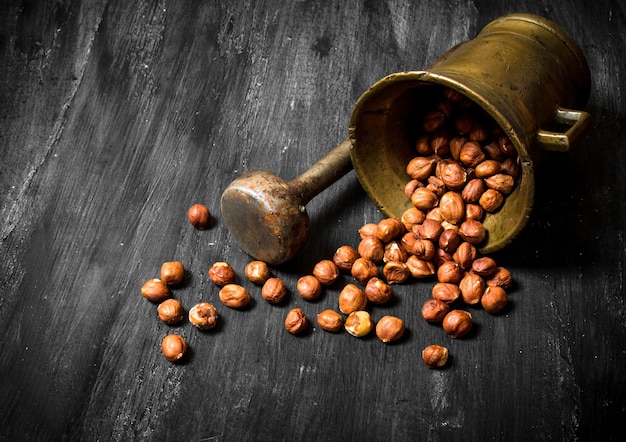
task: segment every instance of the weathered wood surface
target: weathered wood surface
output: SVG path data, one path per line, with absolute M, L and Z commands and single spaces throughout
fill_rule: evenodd
M 497 1 L 242 1 L 6 1 L 0 7 L 0 376 L 0 434 L 3 440 L 618 440 L 616 429 L 626 416 L 626 341 L 624 295 L 626 158 L 624 154 L 626 14 L 622 1 L 569 2 Z M 571 154 L 549 156 L 538 172 L 538 193 L 532 219 L 520 238 L 495 258 L 513 271 L 516 282 L 510 311 L 496 318 L 476 309 L 477 328 L 468 339 L 453 341 L 419 318 L 420 305 L 429 295 L 431 281 L 397 287 L 394 305 L 372 309 L 375 318 L 386 312 L 406 318 L 409 336 L 396 346 L 313 330 L 302 338 L 289 335 L 281 326 L 287 309 L 299 305 L 311 316 L 335 304 L 336 288 L 329 289 L 319 303 L 305 303 L 295 293 L 295 281 L 342 243 L 356 244 L 358 226 L 381 218 L 351 172 L 309 204 L 314 238 L 296 261 L 272 270 L 290 286 L 291 300 L 282 307 L 269 306 L 248 283 L 256 302 L 243 313 L 222 307 L 220 330 L 201 334 L 188 323 L 175 328 L 191 344 L 191 358 L 182 365 L 171 364 L 160 355 L 159 341 L 171 329 L 158 320 L 154 307 L 139 295 L 139 288 L 166 260 L 182 260 L 190 271 L 190 280 L 174 294 L 187 306 L 204 299 L 220 305 L 206 271 L 214 261 L 227 260 L 238 270 L 240 283 L 248 257 L 233 243 L 219 217 L 219 196 L 231 180 L 247 170 L 265 169 L 291 180 L 347 136 L 347 124 L 354 102 L 372 83 L 390 73 L 423 68 L 456 43 L 472 37 L 490 20 L 513 11 L 543 15 L 565 28 L 582 47 L 591 68 L 593 83 L 587 110 L 594 116 L 592 127 Z M 452 358 L 448 369 L 427 370 L 419 358 L 422 347 L 435 341 L 449 346 Z M 217 219 L 210 231 L 195 231 L 186 220 L 186 209 L 195 202 L 206 203 Z

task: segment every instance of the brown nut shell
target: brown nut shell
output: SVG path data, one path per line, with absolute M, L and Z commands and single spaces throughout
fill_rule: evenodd
M 422 352 L 422 358 L 427 367 L 432 368 L 440 368 L 446 365 L 449 355 L 448 349 L 442 346 L 433 344 L 426 347 Z
M 168 361 L 175 362 L 179 361 L 185 356 L 187 349 L 187 344 L 185 340 L 182 336 L 174 334 L 169 334 L 164 337 L 162 341 L 161 346 L 162 353 Z
M 491 314 L 498 314 L 505 308 L 508 303 L 508 297 L 506 291 L 502 287 L 496 286 L 488 286 L 485 291 L 481 299 L 481 304 L 485 311 Z
M 390 301 L 393 295 L 391 286 L 387 283 L 381 279 L 377 277 L 372 277 L 367 283 L 364 292 L 368 300 L 369 301 L 375 304 L 384 304 Z
M 446 316 L 450 309 L 448 304 L 438 299 L 431 298 L 425 301 L 421 310 L 422 317 L 428 322 L 434 323 L 438 323 L 442 321 L 445 316 Z
M 471 330 L 473 323 L 471 313 L 463 310 L 451 310 L 444 318 L 442 324 L 444 330 L 449 337 L 456 339 L 466 335 Z
M 347 315 L 355 311 L 362 310 L 366 308 L 368 301 L 367 297 L 362 289 L 354 284 L 346 284 L 340 292 L 338 296 L 338 307 L 341 312 Z
M 318 299 L 321 295 L 322 291 L 322 284 L 315 276 L 311 275 L 306 275 L 299 278 L 296 285 L 296 289 L 299 295 L 304 299 L 308 301 L 314 301 Z
M 208 271 L 209 277 L 212 282 L 217 285 L 221 287 L 225 286 L 225 285 L 234 283 L 235 279 L 235 272 L 231 265 L 225 262 L 215 262 Z
M 295 335 L 303 332 L 308 329 L 308 320 L 301 308 L 295 308 L 290 310 L 286 316 L 284 324 L 286 330 L 290 333 Z
M 322 285 L 329 286 L 335 283 L 340 276 L 340 272 L 338 266 L 331 260 L 323 260 L 315 264 L 312 272 L 313 276 L 317 278 Z
M 208 208 L 201 204 L 193 204 L 188 210 L 187 216 L 190 223 L 197 229 L 202 230 L 206 229 L 210 226 L 211 218 L 211 214 Z
M 270 278 L 271 274 L 270 270 L 268 266 L 265 262 L 256 260 L 250 262 L 245 266 L 244 273 L 247 278 L 253 283 L 258 285 L 262 285 Z
M 175 286 L 179 284 L 184 280 L 185 272 L 184 266 L 181 262 L 177 261 L 169 261 L 171 262 L 166 262 L 161 265 L 160 278 L 166 285 L 171 286 Z
M 462 279 L 459 284 L 459 288 L 461 292 L 461 297 L 464 302 L 469 305 L 473 305 L 479 303 L 486 287 L 485 281 L 479 275 L 472 273 L 467 273 Z
M 317 322 L 319 327 L 326 331 L 336 333 L 340 331 L 343 327 L 344 322 L 343 318 L 340 313 L 339 313 L 334 310 L 328 309 L 321 312 L 317 315 Z
M 228 307 L 235 309 L 241 309 L 245 307 L 250 303 L 252 298 L 250 294 L 246 288 L 242 286 L 237 284 L 231 283 L 232 284 L 227 284 L 222 287 L 219 292 L 219 297 L 221 302 Z
M 168 287 L 164 282 L 159 279 L 154 278 L 149 280 L 145 282 L 141 289 L 141 294 L 147 299 L 152 302 L 156 302 L 158 303 L 162 302 L 170 297 L 170 291 Z
M 262 287 L 261 292 L 262 297 L 270 304 L 279 304 L 285 300 L 287 294 L 287 290 L 285 285 L 282 279 L 276 277 L 272 277 L 267 279 L 267 280 Z
M 169 325 L 174 325 L 182 321 L 184 316 L 184 311 L 181 303 L 175 299 L 171 298 L 166 300 L 159 304 L 157 308 L 157 313 L 160 319 L 164 322 Z
M 350 272 L 355 260 L 360 257 L 357 250 L 353 247 L 349 245 L 343 245 L 338 248 L 335 252 L 333 256 L 333 262 L 341 271 Z
M 214 306 L 207 302 L 202 302 L 193 306 L 189 311 L 188 317 L 190 322 L 196 327 L 201 330 L 208 330 L 212 328 L 217 324 L 218 318 L 217 312 Z
M 431 292 L 432 297 L 445 303 L 450 304 L 460 298 L 461 294 L 460 288 L 455 284 L 438 282 L 432 287 Z
M 344 323 L 344 327 L 349 334 L 356 337 L 363 337 L 370 333 L 374 326 L 370 315 L 367 311 L 362 310 L 358 311 L 355 311 L 349 314 Z
M 371 278 L 379 275 L 379 270 L 375 263 L 368 259 L 363 257 L 359 257 L 361 258 L 356 259 L 353 265 L 351 270 L 351 274 L 355 281 L 363 285 L 365 285 Z
M 403 320 L 395 316 L 385 315 L 378 320 L 375 329 L 376 336 L 384 343 L 390 343 L 399 340 L 404 335 L 405 329 L 405 324 Z

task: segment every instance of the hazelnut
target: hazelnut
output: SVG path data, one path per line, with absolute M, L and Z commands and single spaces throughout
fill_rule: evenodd
M 338 266 L 331 260 L 323 260 L 315 264 L 312 272 L 314 277 L 318 279 L 322 285 L 329 286 L 335 283 L 339 277 L 340 273 Z
M 467 180 L 467 174 L 463 166 L 454 160 L 443 160 L 438 163 L 436 170 L 437 177 L 451 190 L 459 190 L 464 186 Z
M 507 289 L 511 286 L 512 282 L 512 276 L 508 269 L 501 267 L 496 267 L 495 271 L 486 281 L 487 286 L 498 286 Z
M 406 196 L 410 199 L 412 195 L 416 188 L 420 187 L 424 187 L 423 183 L 417 180 L 413 179 L 413 180 L 408 181 L 404 188 L 404 192 Z
M 443 90 L 444 95 L 450 102 L 455 103 L 459 103 L 465 99 L 466 97 L 461 93 L 455 90 L 448 87 L 444 87 Z
M 225 286 L 225 285 L 234 283 L 235 279 L 235 272 L 233 268 L 228 263 L 224 262 L 215 262 L 208 271 L 209 277 L 212 282 L 217 285 L 221 287 Z
M 450 229 L 446 229 L 440 236 L 438 242 L 439 247 L 443 250 L 448 253 L 453 253 L 457 248 L 463 241 L 463 239 L 458 232 L 458 230 Z
M 345 321 L 344 326 L 347 332 L 353 336 L 358 337 L 363 337 L 370 333 L 373 328 L 372 320 L 370 315 L 367 311 L 359 310 L 360 311 L 355 311 L 349 314 Z
M 485 290 L 486 286 L 485 282 L 479 275 L 472 273 L 466 273 L 465 275 L 459 283 L 459 288 L 461 292 L 461 297 L 464 302 L 469 305 L 477 304 L 480 300 Z
M 369 301 L 375 304 L 384 304 L 391 300 L 392 296 L 392 290 L 389 284 L 382 280 L 377 277 L 372 277 L 367 283 L 364 292 L 368 300 Z
M 460 282 L 463 277 L 463 271 L 457 263 L 453 261 L 446 261 L 441 264 L 437 269 L 437 281 L 442 282 L 456 284 Z
M 434 256 L 435 252 L 435 246 L 433 242 L 429 240 L 425 239 L 416 239 L 412 248 L 408 251 L 418 258 L 428 261 L 432 260 Z
M 173 325 L 178 323 L 182 321 L 184 313 L 183 308 L 180 302 L 175 299 L 171 298 L 166 300 L 159 304 L 157 308 L 157 312 L 160 319 L 164 322 L 169 325 Z
M 432 111 L 427 113 L 423 120 L 422 127 L 425 132 L 431 133 L 435 131 L 443 126 L 446 118 L 444 113 L 440 111 Z
M 366 308 L 368 300 L 363 290 L 354 284 L 347 284 L 340 292 L 338 296 L 338 305 L 341 312 L 347 315 L 355 311 L 362 310 Z
M 502 287 L 496 286 L 488 286 L 485 291 L 481 299 L 481 304 L 485 311 L 491 314 L 496 314 L 501 312 L 506 306 L 508 302 L 507 292 Z
M 448 358 L 449 353 L 447 348 L 442 346 L 433 344 L 426 347 L 422 352 L 422 358 L 427 367 L 432 368 L 440 368 L 446 365 Z
M 182 336 L 174 334 L 169 334 L 163 338 L 161 345 L 162 354 L 166 357 L 165 358 L 172 362 L 176 362 L 182 359 L 186 352 L 187 348 L 187 344 L 185 340 Z
M 443 180 L 442 180 L 436 176 L 430 176 L 428 179 L 428 183 L 425 187 L 433 191 L 437 197 L 441 197 L 446 190 L 446 185 Z
M 511 141 L 506 135 L 503 135 L 499 137 L 498 141 L 501 151 L 506 155 L 511 156 L 516 155 L 517 152 L 515 147 Z
M 435 267 L 433 262 L 427 260 L 421 259 L 414 255 L 411 255 L 407 260 L 406 265 L 412 277 L 417 279 L 421 279 L 426 278 L 435 274 Z
M 433 258 L 433 263 L 437 266 L 439 266 L 448 261 L 452 261 L 453 259 L 452 255 L 441 248 L 437 248 L 435 252 L 435 256 Z
M 431 293 L 433 298 L 443 302 L 447 304 L 450 304 L 460 298 L 461 294 L 460 289 L 458 285 L 452 283 L 448 283 L 438 282 L 432 288 Z
M 438 299 L 431 298 L 425 301 L 421 310 L 422 317 L 428 322 L 433 323 L 438 323 L 442 321 L 449 311 L 449 305 L 446 303 Z
M 322 291 L 322 284 L 315 276 L 311 275 L 306 275 L 299 278 L 297 282 L 296 287 L 297 291 L 302 298 L 308 301 L 314 301 L 318 299 L 321 295 Z
M 287 290 L 285 284 L 280 278 L 272 277 L 267 279 L 267 280 L 262 287 L 261 292 L 262 297 L 270 304 L 278 304 L 284 301 L 287 294 Z
M 378 226 L 374 223 L 368 223 L 364 225 L 358 230 L 361 239 L 364 239 L 368 237 L 375 237 Z
M 472 116 L 466 113 L 463 113 L 454 118 L 454 126 L 456 131 L 460 134 L 468 134 L 472 128 L 474 119 L 473 120 Z
M 411 275 L 409 270 L 407 266 L 404 262 L 398 261 L 388 261 L 383 268 L 383 274 L 385 278 L 389 284 L 400 284 L 406 282 Z
M 485 256 L 486 257 L 481 257 L 474 260 L 471 267 L 472 272 L 481 276 L 482 277 L 488 277 L 494 274 L 497 266 L 495 261 L 493 258 Z
M 338 248 L 335 252 L 333 257 L 333 261 L 338 268 L 343 271 L 350 272 L 351 269 L 354 262 L 359 256 L 358 252 L 353 246 L 345 245 Z
M 502 165 L 499 161 L 487 159 L 482 162 L 475 167 L 475 173 L 477 178 L 487 178 L 499 173 L 502 169 Z
M 425 187 L 420 187 L 415 189 L 415 190 L 411 196 L 411 202 L 413 206 L 421 210 L 429 210 L 433 208 L 438 204 L 439 198 L 433 191 Z
M 460 151 L 463 145 L 467 142 L 467 138 L 466 138 L 462 136 L 456 136 L 450 140 L 449 146 L 450 148 L 450 154 L 454 160 L 458 161 L 459 159 Z
M 406 167 L 406 173 L 414 179 L 419 180 L 426 180 L 433 172 L 435 167 L 436 161 L 434 157 L 429 157 L 419 156 L 414 158 L 409 161 Z
M 517 158 L 513 158 L 509 157 L 502 162 L 502 172 L 507 174 L 511 176 L 516 180 L 519 176 L 521 170 Z
M 262 285 L 269 279 L 271 275 L 270 270 L 268 266 L 265 262 L 261 261 L 251 261 L 245 266 L 244 273 L 247 278 L 253 283 L 258 285 Z
M 486 159 L 485 153 L 483 151 L 479 143 L 475 141 L 468 141 L 462 147 L 459 155 L 459 159 L 464 165 L 468 167 L 475 168 L 479 164 Z
M 418 154 L 423 155 L 428 155 L 432 154 L 432 151 L 430 143 L 430 134 L 424 134 L 419 137 L 416 142 L 415 148 Z
M 203 230 L 208 228 L 210 224 L 211 220 L 211 215 L 209 209 L 205 206 L 201 204 L 194 204 L 189 208 L 187 216 L 189 221 L 196 229 Z
M 213 328 L 217 324 L 218 316 L 217 312 L 214 306 L 207 302 L 201 302 L 192 307 L 189 311 L 188 317 L 190 322 L 196 327 L 201 330 L 207 330 Z
M 472 204 L 468 203 L 467 205 L 466 203 L 466 219 L 472 219 L 481 220 L 483 217 L 484 212 L 483 211 L 482 207 L 478 204 Z
M 247 289 L 240 285 L 232 283 L 224 285 L 219 292 L 219 297 L 221 302 L 228 307 L 236 309 L 240 309 L 246 307 L 250 302 L 252 298 L 250 294 Z
M 494 141 L 483 145 L 483 149 L 487 156 L 493 160 L 500 162 L 504 160 L 504 154 L 501 149 L 497 141 Z
M 456 192 L 449 191 L 442 195 L 439 205 L 441 215 L 443 219 L 453 224 L 458 224 L 465 218 L 465 204 L 460 194 Z
M 471 313 L 463 310 L 451 310 L 444 318 L 442 324 L 444 330 L 448 336 L 454 339 L 459 338 L 467 334 L 473 325 Z
M 510 175 L 503 173 L 498 173 L 484 179 L 486 186 L 491 189 L 498 191 L 502 194 L 507 195 L 512 192 L 512 191 L 515 186 L 515 182 L 514 178 Z
M 174 286 L 179 284 L 183 281 L 185 274 L 184 266 L 181 262 L 175 261 L 170 262 L 166 262 L 162 264 L 160 272 L 160 278 L 162 282 L 169 286 Z
M 473 124 L 468 135 L 469 139 L 472 141 L 476 141 L 481 143 L 487 140 L 489 134 L 484 126 L 480 124 Z
M 476 179 L 469 180 L 463 189 L 461 193 L 461 197 L 465 203 L 477 203 L 485 190 L 485 185 L 483 180 L 479 178 L 474 178 Z
M 384 254 L 384 247 L 383 242 L 379 239 L 374 236 L 362 239 L 359 243 L 357 249 L 359 256 L 367 259 L 375 263 L 378 263 L 382 261 Z
M 450 137 L 449 133 L 445 130 L 440 129 L 433 133 L 431 137 L 431 149 L 435 155 L 440 156 L 447 155 L 450 151 L 449 140 L 450 142 Z
M 494 189 L 487 189 L 481 196 L 478 202 L 479 204 L 485 211 L 490 213 L 494 212 L 503 204 L 504 200 L 503 194 Z
M 457 248 L 452 256 L 454 261 L 457 262 L 462 269 L 466 270 L 470 268 L 473 262 L 476 257 L 477 252 L 475 246 L 469 243 L 470 242 L 463 241 Z
M 290 310 L 286 316 L 284 324 L 285 328 L 289 333 L 294 334 L 298 334 L 304 331 L 308 328 L 308 321 L 302 309 L 298 308 L 295 308 Z
M 329 309 L 321 312 L 317 315 L 317 322 L 319 327 L 326 331 L 333 332 L 338 332 L 342 329 L 344 321 L 342 316 L 337 312 L 333 310 Z
M 405 325 L 403 320 L 397 317 L 389 315 L 382 316 L 377 323 L 375 329 L 376 336 L 384 343 L 396 341 L 403 336 L 405 329 Z
M 351 274 L 354 279 L 360 284 L 365 285 L 370 278 L 374 277 L 379 275 L 379 270 L 375 263 L 368 259 L 363 257 L 359 257 L 354 263 L 351 270 Z
M 141 289 L 141 293 L 144 297 L 150 301 L 155 302 L 161 302 L 170 297 L 170 291 L 168 287 L 164 282 L 159 279 L 154 278 L 149 280 L 145 282 Z
M 433 241 L 437 242 L 441 234 L 444 230 L 440 222 L 434 219 L 425 219 L 422 223 L 417 225 L 417 234 L 420 239 L 424 239 Z
M 405 227 L 405 231 L 410 231 L 414 225 L 422 223 L 425 219 L 425 215 L 424 212 L 414 207 L 413 207 L 406 210 L 401 216 L 401 220 Z
M 392 217 L 381 220 L 377 225 L 377 229 L 376 236 L 384 243 L 386 243 L 401 235 L 405 233 L 405 229 L 404 225 L 400 219 L 395 217 Z
M 469 219 L 471 220 L 466 220 L 459 226 L 459 230 L 458 232 L 465 241 L 469 243 L 474 245 L 478 245 L 485 241 L 487 233 L 483 225 L 480 221 Z
M 430 219 L 442 223 L 445 221 L 442 215 L 439 207 L 435 207 L 427 212 L 426 215 L 426 219 Z
M 395 241 L 391 241 L 385 245 L 384 249 L 383 262 L 389 262 L 394 261 L 405 262 L 408 258 L 409 255 L 407 251 L 404 247 L 401 242 Z

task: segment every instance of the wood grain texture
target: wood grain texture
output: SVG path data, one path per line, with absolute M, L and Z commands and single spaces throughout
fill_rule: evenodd
M 443 5 L 437 1 L 247 1 L 8 1 L 0 5 L 0 349 L 0 439 L 5 440 L 525 440 L 619 440 L 614 426 L 626 418 L 626 342 L 624 285 L 626 160 L 624 156 L 626 13 L 623 2 L 456 1 Z M 371 84 L 390 73 L 425 67 L 452 46 L 475 35 L 490 20 L 513 11 L 543 15 L 566 29 L 584 50 L 592 72 L 592 93 L 587 107 L 594 124 L 570 154 L 546 155 L 537 172 L 538 194 L 530 223 L 516 242 L 493 257 L 513 272 L 516 282 L 506 314 L 494 317 L 476 309 L 476 328 L 467 339 L 451 340 L 419 318 L 420 305 L 429 297 L 432 281 L 397 286 L 393 304 L 371 309 L 375 318 L 391 313 L 406 319 L 409 336 L 396 345 L 383 345 L 374 337 L 358 340 L 345 333 L 332 335 L 315 328 L 300 338 L 287 334 L 281 325 L 289 308 L 300 307 L 311 317 L 335 304 L 340 284 L 327 289 L 319 302 L 307 304 L 295 293 L 295 281 L 342 244 L 357 244 L 359 226 L 381 218 L 351 172 L 307 206 L 313 224 L 310 243 L 296 260 L 271 270 L 290 287 L 290 301 L 275 307 L 263 302 L 259 289 L 243 280 L 243 267 L 250 259 L 239 250 L 220 221 L 219 198 L 224 188 L 240 173 L 263 168 L 291 180 L 344 139 L 353 104 Z M 201 300 L 215 303 L 222 318 L 219 329 L 202 333 L 187 323 L 172 329 L 159 321 L 155 308 L 138 293 L 144 281 L 157 275 L 162 261 L 182 260 L 189 271 L 187 282 L 173 293 L 188 308 Z M 243 312 L 220 307 L 216 287 L 208 280 L 207 269 L 221 259 L 230 262 L 253 294 L 253 305 Z M 160 339 L 172 330 L 188 339 L 192 354 L 184 364 L 171 364 L 160 355 Z M 452 363 L 444 370 L 426 370 L 419 357 L 423 347 L 435 341 L 449 346 Z M 186 209 L 197 201 L 208 205 L 216 219 L 207 231 L 195 231 L 186 220 Z

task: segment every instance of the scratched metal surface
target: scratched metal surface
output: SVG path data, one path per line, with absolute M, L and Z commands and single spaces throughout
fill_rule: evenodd
M 0 435 L 3 440 L 618 440 L 613 428 L 626 417 L 625 394 L 626 341 L 624 295 L 625 157 L 623 153 L 626 14 L 621 1 L 570 2 L 422 1 L 224 1 L 8 1 L 0 6 L 0 380 Z M 397 286 L 393 305 L 373 308 L 372 315 L 395 314 L 407 320 L 408 337 L 389 347 L 372 338 L 358 340 L 346 334 L 332 335 L 315 328 L 303 337 L 290 336 L 281 326 L 288 308 L 299 306 L 310 316 L 335 305 L 338 286 L 327 289 L 320 301 L 310 304 L 298 298 L 294 282 L 339 246 L 358 242 L 357 228 L 381 218 L 351 172 L 307 205 L 312 221 L 312 240 L 296 260 L 271 270 L 290 287 L 290 302 L 278 307 L 265 303 L 252 285 L 253 306 L 242 313 L 221 307 L 206 271 L 214 261 L 230 261 L 243 284 L 243 267 L 250 259 L 234 244 L 219 216 L 219 196 L 230 181 L 243 172 L 263 168 L 291 180 L 346 137 L 352 105 L 371 84 L 391 72 L 423 68 L 454 45 L 473 36 L 492 19 L 511 12 L 529 12 L 549 18 L 567 30 L 583 49 L 592 71 L 592 93 L 587 107 L 594 124 L 571 153 L 547 156 L 537 173 L 538 194 L 530 223 L 518 240 L 494 258 L 513 272 L 512 308 L 497 318 L 476 310 L 476 329 L 467 339 L 453 341 L 418 317 L 432 281 Z M 155 308 L 138 294 L 143 281 L 157 275 L 161 262 L 180 259 L 189 270 L 190 280 L 174 294 L 188 307 L 201 300 L 214 301 L 223 319 L 218 330 L 201 334 L 188 323 L 173 329 L 188 340 L 192 354 L 184 364 L 172 365 L 159 354 L 160 339 L 172 330 L 157 319 Z M 448 345 L 452 358 L 446 370 L 428 370 L 418 358 L 422 348 L 433 341 Z M 206 204 L 217 218 L 211 230 L 195 231 L 185 219 L 186 208 L 197 201 Z

